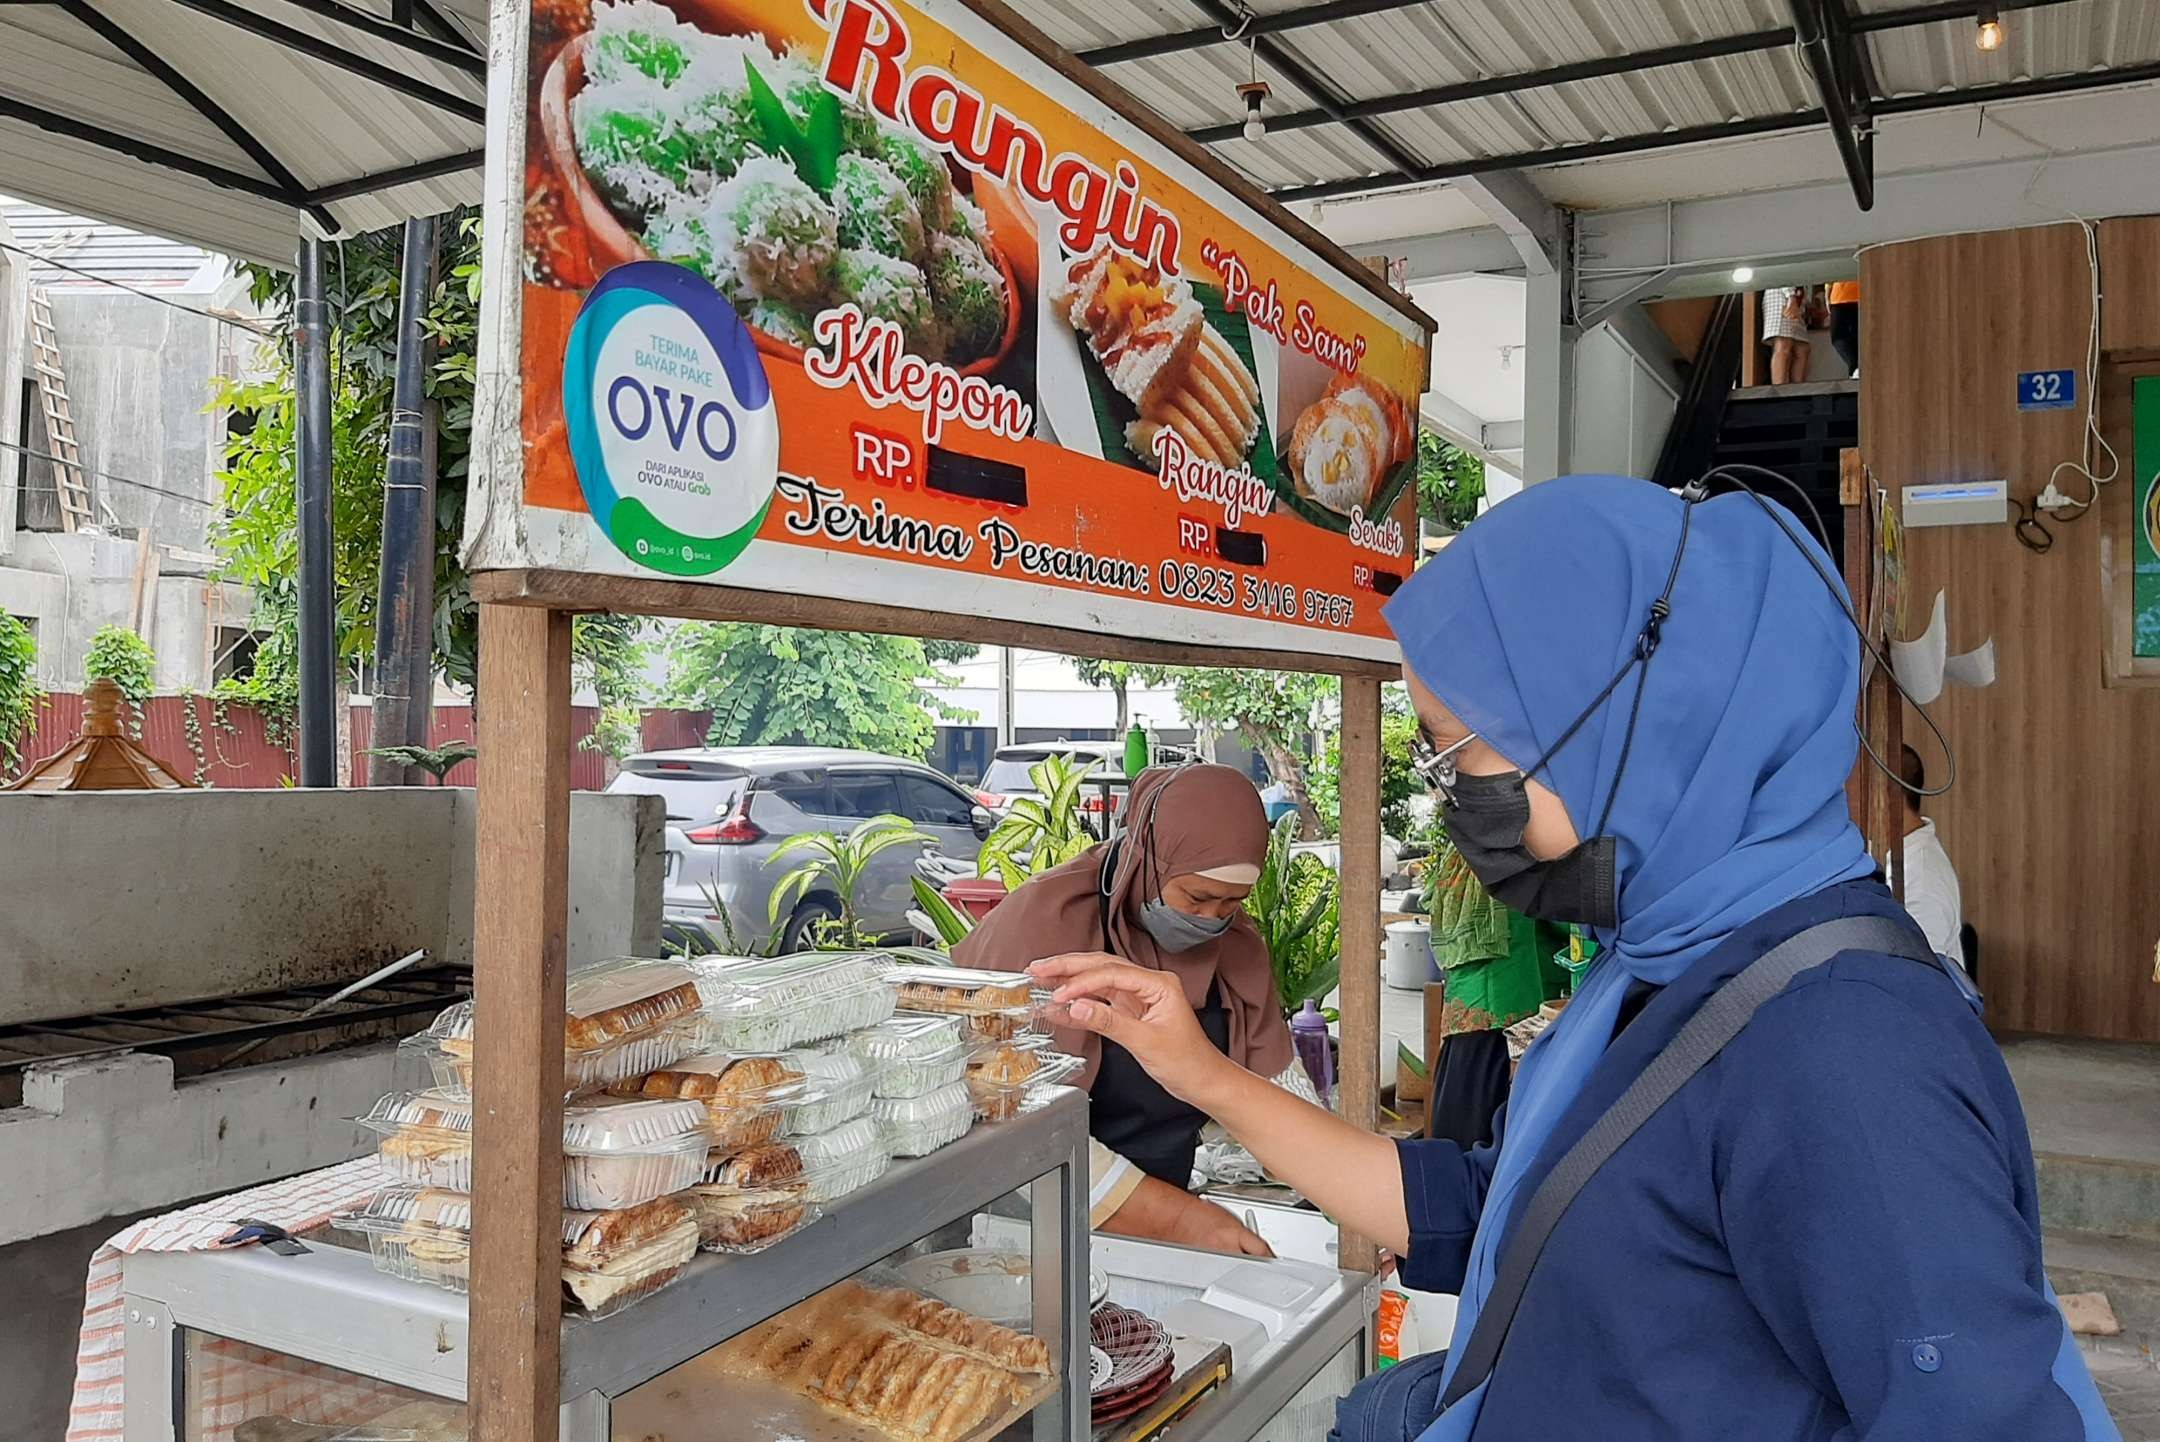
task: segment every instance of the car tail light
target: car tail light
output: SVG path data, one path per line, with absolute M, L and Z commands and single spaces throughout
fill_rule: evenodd
M 1081 808 L 1083 812 L 1091 814 L 1100 814 L 1106 810 L 1106 804 L 1105 799 L 1100 793 L 1082 797 Z
M 974 800 L 985 808 L 995 811 L 1001 809 L 1008 799 L 1000 794 L 976 788 L 972 793 Z
M 716 822 L 685 831 L 685 839 L 693 843 L 709 845 L 748 845 L 763 839 L 767 833 L 749 818 L 743 810 L 739 809 Z

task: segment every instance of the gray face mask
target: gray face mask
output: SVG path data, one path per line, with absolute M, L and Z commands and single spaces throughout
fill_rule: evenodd
M 1139 921 L 1158 945 L 1168 952 L 1184 952 L 1220 937 L 1230 925 L 1230 917 L 1214 918 L 1202 917 L 1180 911 L 1158 897 L 1142 904 Z

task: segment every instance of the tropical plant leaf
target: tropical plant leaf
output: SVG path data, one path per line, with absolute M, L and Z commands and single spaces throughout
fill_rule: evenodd
M 911 888 L 919 909 L 910 913 L 911 921 L 920 918 L 918 925 L 924 934 L 934 936 L 947 951 L 972 932 L 973 922 L 970 916 L 952 903 L 926 879 L 918 875 L 911 877 Z
M 809 103 L 805 160 L 797 162 L 805 178 L 820 194 L 830 195 L 837 179 L 837 162 L 843 151 L 841 107 L 837 96 L 821 87 Z
M 746 58 L 744 65 L 753 116 L 769 147 L 773 152 L 785 154 L 805 181 L 813 184 L 816 161 L 811 141 L 755 65 Z M 831 186 L 829 182 L 821 188 L 821 193 L 829 193 Z

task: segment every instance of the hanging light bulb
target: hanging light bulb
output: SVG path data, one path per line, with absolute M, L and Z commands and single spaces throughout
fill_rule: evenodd
M 1984 52 L 1992 52 L 2002 47 L 2005 32 L 2000 18 L 1998 5 L 1990 0 L 1986 0 L 1977 7 L 1976 16 L 1977 24 L 1975 42 L 1978 49 Z
M 1732 271 L 1731 276 L 1733 283 L 1744 286 L 1750 283 L 1754 278 L 1755 272 L 1752 266 L 1742 265 L 1737 267 Z
M 1249 45 L 1249 80 L 1236 88 L 1244 103 L 1246 115 L 1242 128 L 1244 139 L 1255 142 L 1261 140 L 1267 131 L 1262 111 L 1263 102 L 1271 95 L 1270 86 L 1257 75 L 1257 41 Z

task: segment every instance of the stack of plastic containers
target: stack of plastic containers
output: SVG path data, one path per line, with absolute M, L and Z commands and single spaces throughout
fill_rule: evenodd
M 563 1136 L 563 1283 L 566 1304 L 595 1316 L 607 1315 L 665 1285 L 680 1274 L 697 1247 L 698 1226 L 685 1199 L 706 1165 L 709 1116 L 698 1101 L 587 1096 L 677 1061 L 697 1047 L 702 1026 L 694 977 L 673 963 L 626 958 L 580 970 L 566 984 Z M 472 1084 L 476 1051 L 472 1006 L 464 1002 L 443 1012 L 427 1031 L 405 1043 L 425 1056 L 438 1083 L 432 1090 L 386 1094 L 360 1123 L 378 1135 L 377 1156 L 396 1184 L 339 1221 L 366 1235 L 378 1270 L 462 1291 L 467 1284 L 472 1230 Z

